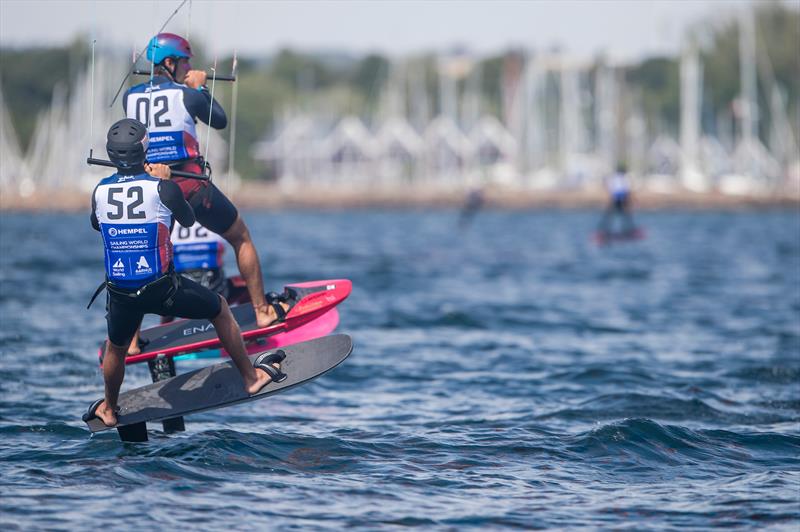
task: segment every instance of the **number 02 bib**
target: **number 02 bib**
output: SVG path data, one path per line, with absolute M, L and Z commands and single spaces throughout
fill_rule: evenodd
M 155 85 L 151 88 L 149 84 L 143 84 L 133 88 L 128 94 L 126 103 L 127 117 L 135 119 L 147 125 L 149 134 L 149 146 L 146 159 L 152 163 L 168 162 L 195 159 L 200 155 L 195 123 L 184 104 L 184 92 L 186 86 L 170 82 Z

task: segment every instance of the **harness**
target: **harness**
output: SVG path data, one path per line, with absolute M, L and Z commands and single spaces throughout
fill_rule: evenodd
M 212 169 L 210 163 L 204 159 L 205 158 L 201 155 L 194 158 L 171 162 L 165 162 L 162 164 L 167 164 L 172 169 L 179 169 L 184 165 L 193 163 L 198 165 L 200 168 L 200 173 L 208 176 L 208 182 L 212 182 Z
M 149 292 L 154 288 L 162 286 L 168 281 L 172 284 L 166 296 L 162 302 L 167 309 L 172 306 L 174 302 L 174 298 L 179 288 L 180 284 L 179 277 L 171 266 L 169 272 L 156 280 L 150 282 L 135 290 L 127 290 L 117 287 L 107 279 L 100 283 L 90 300 L 87 308 L 88 310 L 101 292 L 106 288 L 110 294 L 121 297 L 127 297 L 132 301 Z

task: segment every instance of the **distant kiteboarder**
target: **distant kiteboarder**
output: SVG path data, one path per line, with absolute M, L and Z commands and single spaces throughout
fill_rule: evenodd
M 597 227 L 596 240 L 600 243 L 606 243 L 613 240 L 626 240 L 642 238 L 643 232 L 635 225 L 631 213 L 631 189 L 629 177 L 624 163 L 620 163 L 614 173 L 605 179 L 605 183 L 609 196 L 609 203 Z M 619 229 L 614 231 L 615 219 L 619 219 L 621 225 Z
M 460 229 L 465 229 L 485 203 L 485 198 L 483 189 L 479 187 L 473 187 L 468 191 L 465 202 L 461 210 L 458 224 Z

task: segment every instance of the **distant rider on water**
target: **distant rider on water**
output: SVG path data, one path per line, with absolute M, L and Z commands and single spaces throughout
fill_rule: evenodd
M 611 234 L 614 216 L 622 218 L 622 234 L 631 234 L 636 232 L 636 228 L 631 215 L 631 188 L 625 165 L 621 162 L 617 167 L 616 172 L 612 175 L 605 179 L 605 183 L 610 197 L 609 203 L 598 225 L 598 231 L 602 234 Z

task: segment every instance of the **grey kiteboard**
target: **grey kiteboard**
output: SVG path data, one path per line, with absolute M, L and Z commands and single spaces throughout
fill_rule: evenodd
M 82 418 L 92 433 L 117 428 L 122 441 L 147 441 L 146 423 L 158 421 L 234 405 L 266 397 L 290 389 L 314 379 L 334 368 L 347 358 L 352 351 L 352 339 L 346 334 L 337 334 L 268 351 L 266 355 L 284 359 L 280 363 L 280 373 L 285 374 L 285 379 L 269 383 L 259 392 L 251 396 L 246 393 L 239 373 L 231 361 L 210 366 L 122 393 L 119 397 L 118 425 L 109 428 L 93 414 L 98 400 Z M 260 357 L 264 358 L 264 352 L 249 356 L 251 363 Z

